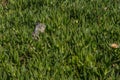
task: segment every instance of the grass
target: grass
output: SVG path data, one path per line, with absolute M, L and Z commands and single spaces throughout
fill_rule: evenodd
M 111 48 L 109 44 L 115 43 L 120 45 L 120 14 L 119 16 L 120 10 L 120 1 L 118 0 L 74 0 L 63 0 L 59 1 L 55 0 L 8 0 L 10 1 L 5 0 L 1 0 L 0 5 L 0 76 L 0 80 L 116 80 L 120 79 L 120 48 Z M 43 23 L 47 26 L 45 32 L 45 33 L 39 35 L 39 40 L 35 41 L 32 37 L 32 33 L 34 29 L 36 21 Z

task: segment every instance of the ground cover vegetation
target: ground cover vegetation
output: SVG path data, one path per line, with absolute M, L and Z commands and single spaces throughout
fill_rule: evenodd
M 0 80 L 116 80 L 120 79 L 120 51 L 119 47 L 120 41 L 120 0 L 1 0 L 0 3 L 0 76 Z M 33 40 L 32 33 L 34 29 L 36 22 L 40 22 L 45 24 L 46 26 L 45 32 L 40 34 L 38 40 Z M 114 43 L 118 45 L 118 47 L 111 47 L 110 45 Z

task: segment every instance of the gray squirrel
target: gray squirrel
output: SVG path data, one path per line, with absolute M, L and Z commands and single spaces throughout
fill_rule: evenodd
M 34 32 L 33 31 L 32 35 L 34 39 L 38 39 L 40 33 L 44 33 L 45 31 L 46 25 L 42 23 L 37 23 L 35 27 Z

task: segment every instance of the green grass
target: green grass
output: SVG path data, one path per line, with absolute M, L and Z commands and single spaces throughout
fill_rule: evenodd
M 9 0 L 5 6 L 4 0 L 1 0 L 0 5 L 0 76 L 0 80 L 120 80 L 120 48 L 115 49 L 111 48 L 109 44 L 115 43 L 120 44 L 120 5 L 120 0 L 62 0 Z M 39 40 L 35 41 L 32 37 L 32 33 L 34 29 L 36 22 L 44 23 L 47 27 L 46 28 L 45 33 L 39 35 Z

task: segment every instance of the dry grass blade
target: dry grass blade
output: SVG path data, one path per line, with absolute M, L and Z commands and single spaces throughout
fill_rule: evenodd
M 0 3 L 0 5 L 1 3 L 4 8 L 8 3 L 8 0 L 2 0 Z

